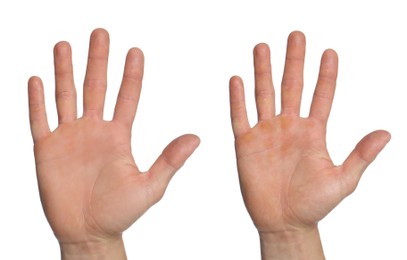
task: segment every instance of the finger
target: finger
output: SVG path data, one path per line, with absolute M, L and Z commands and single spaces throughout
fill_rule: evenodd
M 70 44 L 66 42 L 60 42 L 55 46 L 54 51 L 54 61 L 55 73 L 56 89 L 55 93 L 59 124 L 71 122 L 77 118 L 76 90 L 75 89 L 73 75 L 72 56 Z
M 282 107 L 281 114 L 290 114 L 299 115 L 303 85 L 303 74 L 305 54 L 305 37 L 303 33 L 296 31 L 298 32 L 292 32 L 288 38 L 286 58 L 285 65 L 282 82 Z
M 88 61 L 84 85 L 84 116 L 96 116 L 102 119 L 103 115 L 103 111 L 107 82 L 107 70 L 109 47 L 109 36 L 107 31 L 103 29 L 95 29 L 90 38 Z
M 256 46 L 253 53 L 254 57 L 255 83 L 255 94 L 258 117 L 259 121 L 271 119 L 275 114 L 275 93 L 272 81 L 271 65 L 270 60 L 270 50 L 267 44 L 261 43 Z
M 246 108 L 245 101 L 244 87 L 241 78 L 235 76 L 230 79 L 229 85 L 230 87 L 230 108 L 232 127 L 235 138 L 236 137 L 246 132 L 250 129 L 249 121 L 248 120 Z
M 43 85 L 41 79 L 37 77 L 31 77 L 28 82 L 29 109 L 29 115 L 31 131 L 34 142 L 35 142 L 45 137 L 50 134 L 50 131 L 47 119 L 46 111 L 45 106 Z
M 317 119 L 326 124 L 330 113 L 334 96 L 336 86 L 336 82 L 338 73 L 338 56 L 334 50 L 326 50 L 322 56 L 320 69 L 316 87 L 314 93 L 310 111 L 310 116 Z
M 356 187 L 363 173 L 368 166 L 368 165 L 372 163 L 376 157 L 384 147 L 390 140 L 391 136 L 388 132 L 382 130 L 378 130 L 367 135 L 357 144 L 355 148 L 346 159 L 341 167 L 343 173 L 347 194 L 352 193 Z
M 155 202 L 161 199 L 169 182 L 173 176 L 182 166 L 188 158 L 194 151 L 198 146 L 200 142 L 199 138 L 195 135 L 187 134 L 189 135 L 184 135 L 174 140 L 164 149 L 162 153 L 153 164 L 148 172 L 151 183 L 154 192 Z
M 142 84 L 144 61 L 143 53 L 140 49 L 134 48 L 127 53 L 126 61 L 124 71 L 123 78 L 120 90 L 118 96 L 114 114 L 114 119 L 124 123 L 131 128 L 136 112 L 141 90 Z

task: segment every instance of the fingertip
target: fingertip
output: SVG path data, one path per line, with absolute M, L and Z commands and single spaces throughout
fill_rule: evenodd
M 142 50 L 140 48 L 136 47 L 132 47 L 131 49 L 130 47 L 129 53 L 128 51 L 129 55 L 131 55 L 145 59 L 144 58 L 144 54 Z
M 378 149 L 379 153 L 387 144 L 391 139 L 391 135 L 388 131 L 384 130 L 377 130 L 368 135 L 368 136 L 374 140 L 375 141 L 371 141 L 376 143 L 376 147 L 374 148 Z
M 383 146 L 387 144 L 391 139 L 391 135 L 388 131 L 384 130 L 377 130 L 372 132 L 363 138 L 362 141 L 365 141 L 373 144 L 376 144 L 376 146 Z
M 180 136 L 172 141 L 167 147 L 167 148 L 171 150 L 174 149 L 181 149 L 184 151 L 182 152 L 183 156 L 182 157 L 188 158 L 200 144 L 201 140 L 200 139 L 197 135 L 191 134 L 185 134 L 181 136 Z
M 234 75 L 236 76 L 232 76 L 229 81 L 229 94 L 230 102 L 233 102 L 240 101 L 241 97 L 241 93 L 244 93 L 244 85 L 243 81 L 241 77 Z
M 41 90 L 42 86 L 42 81 L 40 77 L 36 76 L 31 76 L 28 81 L 28 86 L 29 90 L 32 89 L 36 89 L 40 88 Z
M 382 136 L 383 140 L 387 143 L 391 140 L 392 137 L 390 132 L 389 132 L 385 130 L 378 130 L 375 132 L 379 132 Z
M 270 51 L 269 45 L 265 43 L 259 43 L 254 47 L 253 51 L 254 55 L 267 55 Z
M 334 57 L 338 57 L 338 55 L 336 51 L 333 49 L 329 48 L 325 50 L 324 53 L 326 55 L 328 55 Z
M 134 65 L 143 67 L 144 65 L 144 55 L 141 49 L 137 48 L 138 47 L 134 47 L 130 49 L 129 50 L 127 56 L 127 60 L 130 61 L 132 61 Z
M 336 51 L 332 49 L 326 49 L 323 54 L 322 56 L 322 60 L 326 63 L 326 62 L 331 63 L 335 63 L 337 66 L 338 62 L 338 55 Z
M 239 76 L 235 75 L 231 77 L 229 81 L 229 84 L 231 88 L 233 88 L 239 86 L 243 84 L 243 81 Z
M 57 55 L 69 54 L 71 52 L 71 48 L 70 44 L 66 41 L 61 41 L 56 44 L 55 43 L 54 50 L 54 54 Z
M 33 75 L 35 76 L 31 76 L 28 81 L 30 85 L 31 82 L 31 84 L 35 83 L 42 80 L 41 79 L 41 78 L 37 76 Z
M 201 141 L 201 140 L 198 135 L 192 134 L 186 134 L 182 136 L 184 137 L 183 138 L 187 139 L 187 143 L 188 142 L 190 143 L 193 148 L 194 146 L 194 150 L 200 145 Z
M 109 34 L 107 30 L 103 28 L 97 28 L 93 30 L 91 34 L 92 37 L 98 37 L 109 38 Z
M 106 47 L 108 48 L 110 41 L 110 37 L 108 31 L 102 28 L 98 28 L 94 30 L 93 30 L 90 37 L 90 41 L 91 45 L 94 44 L 95 44 Z
M 288 41 L 295 43 L 305 43 L 306 39 L 305 35 L 302 31 L 296 30 L 290 33 L 288 37 Z
M 41 79 L 37 76 L 31 76 L 28 80 L 28 85 L 32 85 L 35 84 L 36 80 L 37 81 Z
M 242 79 L 238 76 L 233 76 L 230 78 L 229 85 L 229 96 L 231 105 L 234 104 L 242 102 L 244 102 L 244 84 Z M 232 111 L 233 110 L 233 106 L 231 106 Z

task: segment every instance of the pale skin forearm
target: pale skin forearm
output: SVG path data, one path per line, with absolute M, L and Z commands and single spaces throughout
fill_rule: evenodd
M 299 231 L 288 231 L 277 233 L 259 233 L 260 237 L 261 253 L 262 260 L 306 260 L 310 259 L 317 260 L 323 260 L 325 259 L 321 242 L 319 232 L 317 226 Z
M 118 260 L 127 260 L 124 244 L 122 238 L 119 238 L 110 240 L 78 243 L 60 243 L 61 253 L 61 260 L 107 260 L 113 259 Z

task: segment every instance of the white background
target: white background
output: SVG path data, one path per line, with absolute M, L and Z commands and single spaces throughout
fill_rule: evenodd
M 320 57 L 325 48 L 333 48 L 338 52 L 340 60 L 338 85 L 328 130 L 328 148 L 335 163 L 340 164 L 361 137 L 376 129 L 386 129 L 392 133 L 392 140 L 364 175 L 357 190 L 319 224 L 327 259 L 407 259 L 406 243 L 407 221 L 406 121 L 407 38 L 406 33 L 407 15 L 402 1 L 300 1 L 221 0 L 192 1 L 180 0 L 164 1 L 76 1 L 16 0 L 0 2 L 0 110 L 1 116 L 0 155 L 0 259 L 59 259 L 59 247 L 44 217 L 38 194 L 28 117 L 26 82 L 31 75 L 40 75 L 45 84 L 49 120 L 52 128 L 56 127 L 56 115 L 53 94 L 54 89 L 52 48 L 57 41 L 66 40 L 72 44 L 76 85 L 80 94 L 85 69 L 89 35 L 94 28 L 103 27 L 110 31 L 111 43 L 109 70 L 109 84 L 106 103 L 106 119 L 111 118 L 126 53 L 130 47 L 137 46 L 144 51 L 146 60 L 144 85 L 134 128 L 132 142 L 135 158 L 141 169 L 147 169 L 168 142 L 179 135 L 189 132 L 200 135 L 202 145 L 173 179 L 162 201 L 153 207 L 124 234 L 128 259 L 260 259 L 258 238 L 241 198 L 235 165 L 233 141 L 229 120 L 228 79 L 235 74 L 242 76 L 246 83 L 248 104 L 252 124 L 256 119 L 253 100 L 252 49 L 256 43 L 266 42 L 271 46 L 274 80 L 277 92 L 284 62 L 286 38 L 292 30 L 302 30 L 307 36 L 306 74 L 302 115 L 306 116 L 317 75 Z

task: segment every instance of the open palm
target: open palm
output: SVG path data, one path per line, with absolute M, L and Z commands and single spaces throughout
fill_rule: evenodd
M 320 71 L 309 117 L 304 119 L 299 116 L 303 79 L 303 72 L 305 52 L 305 36 L 299 32 L 293 32 L 288 39 L 286 61 L 282 83 L 282 109 L 278 116 L 275 112 L 275 97 L 271 74 L 270 53 L 268 46 L 264 44 L 257 45 L 254 51 L 255 87 L 258 122 L 254 127 L 250 127 L 247 118 L 242 80 L 236 76 L 232 78 L 230 84 L 230 96 L 232 125 L 234 133 L 239 177 L 244 201 L 251 217 L 259 232 L 277 233 L 283 231 L 300 229 L 314 226 L 334 208 L 337 204 L 354 190 L 363 172 L 389 140 L 391 135 L 384 131 L 376 131 L 363 138 L 341 166 L 335 166 L 330 159 L 326 146 L 326 126 L 333 99 L 337 76 L 338 60 L 336 53 L 332 50 L 326 50 L 322 57 Z
M 142 52 L 138 49 L 131 49 L 127 55 L 123 78 L 112 121 L 103 121 L 103 111 L 107 80 L 107 65 L 109 45 L 109 36 L 105 30 L 97 29 L 91 34 L 88 63 L 84 86 L 84 110 L 82 118 L 77 118 L 76 92 L 73 81 L 71 51 L 69 44 L 65 42 L 58 43 L 55 48 L 56 99 L 59 122 L 58 128 L 51 132 L 48 126 L 44 103 L 43 85 L 38 77 L 32 77 L 29 82 L 30 123 L 33 137 L 38 180 L 41 198 L 46 216 L 58 240 L 63 243 L 72 243 L 119 236 L 151 206 L 160 200 L 171 178 L 199 144 L 199 139 L 193 135 L 182 136 L 171 142 L 147 172 L 141 173 L 136 165 L 131 152 L 131 130 L 136 111 L 141 88 L 144 61 Z

